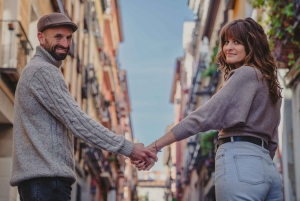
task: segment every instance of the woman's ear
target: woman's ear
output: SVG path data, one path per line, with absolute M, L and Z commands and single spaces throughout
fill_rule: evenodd
M 41 46 L 43 46 L 45 43 L 45 36 L 42 32 L 38 32 L 37 35 L 37 37 L 39 41 Z

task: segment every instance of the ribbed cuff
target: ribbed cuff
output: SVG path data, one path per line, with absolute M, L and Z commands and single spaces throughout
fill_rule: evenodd
M 118 153 L 123 155 L 127 157 L 128 157 L 130 156 L 132 152 L 134 147 L 134 143 L 125 139 L 123 140 L 125 140 L 124 144 L 120 149 L 118 152 Z

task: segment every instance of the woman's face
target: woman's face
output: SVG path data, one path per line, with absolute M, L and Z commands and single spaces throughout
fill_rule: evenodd
M 245 46 L 235 39 L 229 38 L 231 39 L 225 39 L 223 47 L 223 51 L 226 57 L 226 63 L 230 64 L 234 64 L 236 68 L 238 68 L 242 66 L 244 62 L 246 55 Z

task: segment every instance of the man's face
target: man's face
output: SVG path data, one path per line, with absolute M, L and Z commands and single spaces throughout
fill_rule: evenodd
M 51 28 L 47 28 L 44 32 L 38 32 L 38 38 L 40 42 L 40 45 L 51 54 L 53 58 L 59 61 L 60 60 L 64 60 L 66 57 L 69 51 L 71 43 L 72 37 L 73 32 L 71 28 L 67 27 L 55 27 Z

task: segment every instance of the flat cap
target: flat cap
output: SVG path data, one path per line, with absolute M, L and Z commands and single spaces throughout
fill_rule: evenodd
M 64 26 L 69 26 L 73 31 L 74 33 L 78 28 L 78 26 L 74 23 L 65 15 L 61 13 L 50 13 L 52 14 L 45 15 L 39 19 L 38 23 L 37 24 L 37 28 L 39 32 L 43 32 L 46 29 L 51 27 Z

